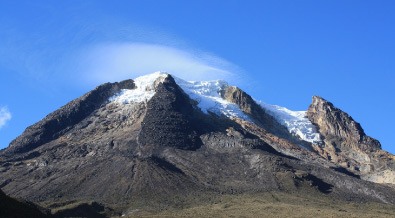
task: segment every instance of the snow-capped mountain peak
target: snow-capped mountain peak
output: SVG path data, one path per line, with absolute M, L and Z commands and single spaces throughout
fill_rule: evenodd
M 228 101 L 221 96 L 221 91 L 230 85 L 224 80 L 202 81 L 187 81 L 173 76 L 176 82 L 190 98 L 198 102 L 197 106 L 206 114 L 210 112 L 219 115 L 219 116 L 224 115 L 231 118 L 237 118 L 251 122 L 254 122 L 248 115 L 241 110 L 237 104 Z M 271 105 L 260 101 L 256 101 L 267 113 L 275 118 L 278 122 L 286 127 L 290 133 L 298 135 L 302 140 L 316 144 L 321 142 L 320 135 L 314 126 L 306 116 L 306 111 L 292 111 L 286 108 L 275 105 Z M 138 102 L 147 102 L 155 93 L 155 85 L 159 82 L 163 81 L 169 74 L 165 72 L 158 71 L 152 74 L 139 77 L 134 80 L 137 89 L 122 89 L 121 92 L 113 96 L 108 100 L 111 102 L 117 102 L 121 104 L 128 104 Z

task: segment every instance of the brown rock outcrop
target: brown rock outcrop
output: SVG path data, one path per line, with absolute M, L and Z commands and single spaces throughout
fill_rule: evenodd
M 313 96 L 313 101 L 308 110 L 307 115 L 311 122 L 319 127 L 320 133 L 324 136 L 326 141 L 334 146 L 339 149 L 358 149 L 365 152 L 376 151 L 381 149 L 381 145 L 379 141 L 366 135 L 364 131 L 359 123 L 353 120 L 353 118 L 346 113 L 339 109 L 333 106 L 333 104 L 318 96 Z
M 394 173 L 390 174 L 380 172 L 393 172 L 394 166 L 394 156 L 391 154 L 382 150 L 380 142 L 373 138 L 366 135 L 360 124 L 347 114 L 326 100 L 318 96 L 313 96 L 313 100 L 308 110 L 307 115 L 310 121 L 317 126 L 320 133 L 324 138 L 324 146 L 314 148 L 320 155 L 331 161 L 336 163 L 349 170 L 360 175 L 367 180 L 384 183 L 392 183 L 394 180 Z

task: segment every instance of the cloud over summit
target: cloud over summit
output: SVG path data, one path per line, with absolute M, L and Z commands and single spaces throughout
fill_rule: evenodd
M 81 58 L 81 70 L 86 80 L 90 80 L 98 83 L 118 81 L 125 79 L 133 78 L 158 71 L 164 71 L 186 80 L 207 80 L 224 79 L 230 82 L 233 80 L 237 81 L 237 72 L 240 71 L 239 67 L 221 58 L 201 51 L 181 49 L 167 46 L 141 43 L 114 43 L 110 44 L 104 44 L 92 47 L 83 52 Z

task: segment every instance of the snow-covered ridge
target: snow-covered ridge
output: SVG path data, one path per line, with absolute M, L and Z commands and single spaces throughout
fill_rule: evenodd
M 226 100 L 221 97 L 220 93 L 228 84 L 224 80 L 204 81 L 199 82 L 193 81 L 185 81 L 179 78 L 173 76 L 176 82 L 190 98 L 198 102 L 198 106 L 204 113 L 208 114 L 209 112 L 214 113 L 220 116 L 223 115 L 233 118 L 238 118 L 252 122 L 253 122 L 248 115 L 243 112 L 237 105 Z M 272 116 L 281 124 L 287 127 L 290 133 L 298 135 L 303 140 L 316 144 L 321 142 L 320 135 L 313 124 L 307 119 L 305 111 L 292 111 L 286 108 L 274 105 L 267 104 L 260 101 L 256 101 L 266 112 Z M 147 102 L 155 93 L 155 85 L 159 82 L 163 81 L 168 75 L 166 72 L 155 72 L 155 73 L 139 77 L 134 80 L 136 87 L 137 88 L 132 90 L 124 89 L 119 93 L 113 96 L 108 100 L 111 102 L 116 102 L 122 104 L 129 104 L 137 102 Z
M 267 113 L 275 118 L 282 125 L 286 126 L 290 133 L 298 135 L 302 140 L 313 143 L 313 144 L 317 144 L 321 142 L 320 135 L 315 127 L 306 116 L 306 111 L 292 111 L 286 108 L 275 105 L 271 105 L 260 101 L 255 101 L 263 108 L 264 108 Z

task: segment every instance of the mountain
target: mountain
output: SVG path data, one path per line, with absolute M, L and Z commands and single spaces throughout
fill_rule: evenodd
M 9 147 L 0 151 L 0 188 L 9 195 L 19 197 L 52 208 L 71 204 L 84 205 L 93 205 L 114 214 L 133 211 L 127 208 L 142 208 L 153 211 L 165 210 L 169 207 L 198 205 L 224 195 L 277 192 L 323 197 L 342 201 L 395 203 L 394 156 L 382 150 L 379 141 L 365 135 L 360 125 L 347 114 L 320 97 L 314 96 L 308 111 L 294 111 L 257 101 L 238 87 L 230 86 L 224 81 L 188 82 L 166 73 L 158 72 L 131 80 L 103 84 L 92 91 L 72 101 L 25 130 L 23 134 L 10 143 Z

